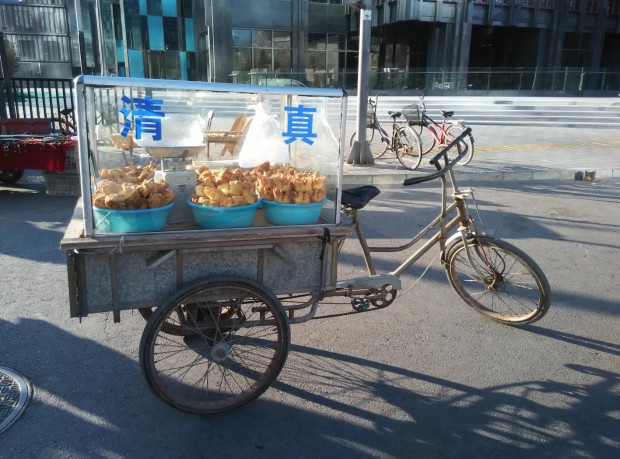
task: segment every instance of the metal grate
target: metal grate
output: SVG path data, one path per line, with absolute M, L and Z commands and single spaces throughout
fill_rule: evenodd
M 32 388 L 29 382 L 25 378 L 6 368 L 0 367 L 0 434 L 9 428 L 21 415 L 25 410 L 32 396 Z

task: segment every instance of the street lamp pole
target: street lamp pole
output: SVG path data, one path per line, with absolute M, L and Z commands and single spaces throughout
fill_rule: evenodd
M 359 44 L 358 60 L 357 107 L 357 125 L 356 138 L 352 146 L 347 162 L 348 164 L 361 165 L 375 165 L 366 136 L 367 116 L 367 104 L 369 89 L 369 76 L 370 46 L 372 15 L 370 8 L 370 0 L 363 0 L 355 2 L 360 9 Z

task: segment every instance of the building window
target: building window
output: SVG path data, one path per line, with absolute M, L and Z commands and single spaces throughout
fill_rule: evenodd
M 149 15 L 158 16 L 162 16 L 163 13 L 162 8 L 162 0 L 148 0 L 150 1 L 146 2 L 147 6 L 147 14 Z
M 539 0 L 539 3 L 540 9 L 554 10 L 554 0 Z
M 36 50 L 35 45 L 35 41 L 31 38 L 18 38 L 18 49 L 20 60 L 26 61 L 30 61 L 37 60 Z
M 61 50 L 59 42 L 54 38 L 43 38 L 43 57 L 45 61 L 61 61 Z
M 314 86 L 320 87 L 325 86 L 335 86 L 341 84 L 342 73 L 348 64 L 353 64 L 352 67 L 355 68 L 354 58 L 357 54 L 352 51 L 348 53 L 347 48 L 346 36 L 341 34 L 308 33 L 308 48 L 306 66 L 306 79 Z
M 599 1 L 597 0 L 588 0 L 586 4 L 586 11 L 592 13 L 598 13 L 599 7 Z
M 290 32 L 284 31 L 276 31 L 261 29 L 233 29 L 232 33 L 233 47 L 233 70 L 245 72 L 254 69 L 270 72 L 277 71 L 291 72 L 291 36 Z
M 185 48 L 180 42 L 181 37 L 179 35 L 178 18 L 174 17 L 163 17 L 164 44 L 166 50 L 181 50 Z

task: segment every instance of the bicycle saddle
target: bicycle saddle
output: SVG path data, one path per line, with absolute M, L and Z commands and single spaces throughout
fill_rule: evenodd
M 454 111 L 441 111 L 442 116 L 448 118 L 454 115 Z
M 389 116 L 395 119 L 400 117 L 402 114 L 402 112 L 396 112 L 388 111 Z
M 341 201 L 342 205 L 355 209 L 361 209 L 367 205 L 370 201 L 380 193 L 380 191 L 376 186 L 370 185 L 355 187 L 356 188 L 343 189 Z

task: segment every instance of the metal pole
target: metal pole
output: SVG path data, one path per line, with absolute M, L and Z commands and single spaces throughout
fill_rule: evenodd
M 369 91 L 368 87 L 369 81 L 370 45 L 372 12 L 366 8 L 369 4 L 368 0 L 365 0 L 361 6 L 360 13 L 360 31 L 358 69 L 358 85 L 357 92 L 358 96 L 357 105 L 357 126 L 356 137 L 349 156 L 347 160 L 347 164 L 362 165 L 374 165 L 374 160 L 369 145 L 366 139 L 367 113 L 367 103 Z
M 97 31 L 98 45 L 100 64 L 100 74 L 104 76 L 108 75 L 107 63 L 103 29 L 103 21 L 102 17 L 101 5 L 100 0 L 95 0 Z
M 123 45 L 123 49 L 125 68 L 125 76 L 130 78 L 130 67 L 128 51 L 128 46 L 126 24 L 124 2 L 124 0 L 120 0 L 120 14 L 122 37 Z
M 215 30 L 214 11 L 213 0 L 210 0 L 210 20 L 211 24 L 209 32 L 209 62 L 211 74 L 211 82 L 218 81 L 215 63 L 216 63 L 215 54 L 215 37 L 214 28 Z
M 75 5 L 76 19 L 76 25 L 78 33 L 78 43 L 80 58 L 80 66 L 81 74 L 85 74 L 87 66 L 86 60 L 85 39 L 84 41 L 83 25 L 81 9 L 80 0 L 75 0 L 74 5 Z

